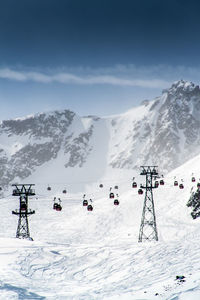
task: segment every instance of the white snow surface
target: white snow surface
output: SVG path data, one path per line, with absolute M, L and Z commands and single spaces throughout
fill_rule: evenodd
M 37 196 L 29 198 L 29 207 L 37 212 L 29 218 L 30 232 L 34 241 L 15 239 L 18 218 L 10 212 L 18 207 L 19 203 L 18 197 L 14 197 L 10 194 L 1 200 L 0 217 L 1 221 L 0 240 L 0 300 L 8 299 L 91 300 L 95 299 L 108 300 L 131 300 L 136 299 L 149 300 L 153 299 L 174 300 L 188 300 L 200 299 L 200 219 L 193 220 L 190 215 L 191 209 L 186 206 L 192 188 L 196 188 L 196 183 L 191 182 L 192 173 L 199 181 L 199 169 L 200 157 L 199 155 L 177 169 L 165 176 L 165 184 L 154 191 L 154 196 L 159 242 L 138 242 L 138 237 L 144 199 L 144 195 L 137 195 L 137 189 L 131 188 L 132 176 L 135 176 L 138 184 L 144 182 L 144 176 L 139 175 L 140 169 L 137 174 L 133 174 L 129 171 L 107 169 L 105 173 L 100 174 L 93 164 L 92 158 L 88 165 L 89 171 L 85 175 L 84 181 L 80 182 L 80 174 L 76 176 L 77 169 L 73 169 L 72 180 L 72 188 L 59 181 L 51 186 L 51 191 L 47 191 L 46 180 L 42 181 L 43 177 L 37 178 L 35 189 Z M 113 200 L 109 198 L 109 187 L 119 194 L 120 206 L 113 206 Z M 61 197 L 63 210 L 59 212 L 52 209 L 53 197 Z M 93 211 L 89 212 L 82 205 L 82 197 L 85 192 L 87 200 L 92 199 Z M 185 185 L 183 191 L 173 185 L 174 178 Z M 176 276 L 185 276 L 185 282 L 176 281 Z M 67 195 L 62 194 L 63 188 L 67 188 Z M 57 167 L 52 165 L 49 172 Z M 113 189 L 115 185 L 119 186 L 118 190 Z M 102 160 L 97 167 L 101 168 Z M 101 182 L 104 188 L 98 187 Z

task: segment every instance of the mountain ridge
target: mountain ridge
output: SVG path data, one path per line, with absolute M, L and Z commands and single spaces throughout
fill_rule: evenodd
M 60 172 L 64 174 L 66 181 L 74 167 L 82 176 L 88 171 L 92 172 L 92 167 L 101 169 L 98 176 L 105 176 L 109 169 L 118 169 L 134 171 L 142 164 L 158 165 L 162 173 L 167 173 L 200 153 L 200 87 L 188 81 L 181 80 L 173 83 L 169 89 L 163 90 L 162 95 L 150 101 L 144 101 L 141 105 L 122 114 L 104 117 L 92 116 L 81 117 L 69 110 L 55 111 L 47 113 L 41 113 L 25 117 L 2 121 L 0 125 L 0 166 L 1 186 L 7 186 L 13 182 L 23 180 L 32 175 L 42 166 L 48 164 L 62 156 L 62 160 L 60 164 Z

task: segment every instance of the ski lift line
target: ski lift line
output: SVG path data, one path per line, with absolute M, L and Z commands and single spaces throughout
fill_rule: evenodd
M 46 201 L 50 202 L 48 201 L 53 201 L 53 200 L 52 198 L 48 196 L 49 197 L 39 196 L 34 198 L 29 198 L 29 200 L 42 200 L 42 202 Z M 62 201 L 77 200 L 79 200 L 80 202 L 81 197 L 81 195 L 79 199 L 76 195 L 76 197 L 72 197 L 68 196 L 70 197 L 60 197 Z M 58 200 L 58 199 L 59 198 L 55 199 Z
M 49 197 L 51 194 L 54 195 L 56 194 L 52 191 L 51 191 L 50 195 L 49 193 L 45 194 L 37 194 L 37 197 L 34 198 L 36 199 L 40 197 L 49 199 Z M 89 193 L 87 193 L 87 196 L 95 198 L 94 197 L 96 198 L 97 194 L 99 197 L 99 191 L 95 192 Z M 166 181 L 165 182 L 165 186 L 169 186 L 168 187 L 172 186 L 173 183 L 169 182 L 169 180 L 168 180 Z M 66 195 L 65 197 L 64 195 L 65 200 L 66 198 L 69 199 L 67 198 L 72 199 L 73 197 L 74 196 L 69 196 L 71 194 L 69 192 L 67 197 Z M 4 197 L 1 197 L 0 199 L 8 198 L 12 196 L 12 194 L 8 195 Z M 174 178 L 174 176 L 171 176 L 171 178 Z M 184 182 L 183 178 L 181 181 Z M 57 190 L 56 193 L 58 194 Z M 100 192 L 103 193 L 103 192 L 104 191 Z M 62 192 L 58 193 L 61 194 L 61 193 Z M 126 182 L 128 181 L 123 181 Z
M 97 182 L 99 181 L 80 181 L 72 182 L 67 181 L 63 182 L 42 182 L 44 183 L 35 182 L 35 185 L 40 185 L 38 186 L 45 185 L 49 186 L 52 185 L 75 185 L 83 183 L 92 183 L 97 184 L 99 183 Z M 104 179 L 106 180 L 102 180 L 99 184 L 102 183 L 108 182 L 112 182 L 116 183 L 116 180 L 112 179 Z M 117 180 L 117 184 L 118 182 L 123 183 L 127 182 L 127 180 Z M 131 181 L 132 181 L 132 179 L 128 180 Z
M 54 193 L 52 192 L 51 194 L 47 193 L 48 194 L 37 194 L 37 197 L 35 198 L 40 198 L 49 199 L 49 198 L 54 196 L 55 195 L 61 195 L 61 191 L 59 194 L 58 192 Z M 98 190 L 97 192 L 86 193 L 87 197 L 94 198 L 95 198 L 99 197 L 100 193 Z M 73 194 L 71 195 L 69 192 L 67 196 L 63 196 L 63 193 L 62 196 L 59 196 L 63 199 L 77 199 L 77 194 L 76 196 L 72 196 Z M 102 190 L 101 194 L 105 195 L 103 194 L 105 194 Z M 82 195 L 82 193 L 80 193 L 81 195 Z M 81 196 L 79 196 L 81 197 L 83 196 Z
M 49 199 L 52 197 L 59 197 L 65 199 L 70 199 L 75 198 L 76 200 L 77 196 L 77 193 L 74 197 L 73 194 L 69 194 L 66 196 L 60 196 L 61 192 L 60 194 L 58 193 L 52 193 L 51 195 L 47 194 L 36 194 L 36 198 L 35 196 L 34 199 L 40 198 Z M 82 193 L 79 193 L 80 197 L 82 197 Z M 89 195 L 88 193 L 87 195 Z

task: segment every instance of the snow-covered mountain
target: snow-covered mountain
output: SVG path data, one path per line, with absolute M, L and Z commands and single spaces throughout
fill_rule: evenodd
M 22 119 L 3 121 L 0 128 L 1 149 L 0 154 L 1 181 L 5 186 L 16 181 L 20 183 L 35 183 L 36 197 L 29 197 L 29 207 L 37 213 L 29 217 L 30 233 L 34 241 L 14 239 L 19 218 L 10 212 L 19 207 L 19 199 L 8 193 L 0 197 L 1 208 L 0 213 L 1 224 L 0 231 L 0 300 L 16 299 L 79 300 L 154 300 L 189 300 L 200 299 L 200 218 L 193 219 L 191 215 L 192 208 L 187 206 L 192 191 L 196 191 L 199 178 L 200 151 L 199 146 L 199 113 L 200 93 L 199 88 L 188 82 L 180 81 L 175 83 L 159 97 L 152 101 L 146 101 L 140 106 L 120 115 L 101 118 L 90 116 L 81 118 L 71 111 L 65 111 L 34 115 Z M 158 242 L 137 243 L 144 199 L 132 186 L 132 176 L 136 176 L 138 185 L 146 179 L 140 175 L 139 165 L 155 163 L 164 171 L 174 169 L 164 177 L 165 185 L 153 190 L 158 233 Z M 109 189 L 117 184 L 119 188 L 113 191 L 118 194 L 119 206 L 113 206 L 113 199 L 109 199 Z M 54 197 L 62 199 L 62 211 L 56 211 L 52 209 Z M 82 204 L 84 193 L 95 209 L 90 213 Z M 174 185 L 174 179 L 184 184 L 184 190 Z M 47 183 L 51 184 L 51 191 L 47 190 Z M 61 191 L 66 187 L 66 194 Z M 191 180 L 194 175 L 196 182 Z M 99 186 L 100 181 L 104 186 Z
M 153 164 L 158 165 L 161 172 L 167 172 L 182 164 L 189 159 L 200 153 L 200 89 L 192 83 L 181 80 L 175 83 L 168 89 L 163 91 L 162 95 L 151 101 L 145 101 L 142 105 L 123 114 L 101 118 L 92 116 L 81 117 L 68 110 L 43 113 L 19 119 L 2 121 L 0 127 L 0 169 L 1 185 L 6 186 L 13 182 L 20 182 L 28 178 L 35 180 L 42 177 L 44 182 L 55 182 L 55 169 L 56 173 L 57 181 L 66 182 L 78 176 L 80 182 L 84 180 L 85 172 L 90 173 L 92 179 L 98 180 L 114 170 L 118 172 L 122 170 L 138 170 L 139 166 L 145 164 Z

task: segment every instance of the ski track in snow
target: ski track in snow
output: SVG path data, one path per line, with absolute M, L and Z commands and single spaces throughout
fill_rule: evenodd
M 35 241 L 18 240 L 14 238 L 17 225 L 17 217 L 11 214 L 11 210 L 18 207 L 18 199 L 1 199 L 2 207 L 0 214 L 1 221 L 0 244 L 0 300 L 14 299 L 85 300 L 101 299 L 111 300 L 138 299 L 149 300 L 154 299 L 173 300 L 200 299 L 200 219 L 192 220 L 190 214 L 191 210 L 186 205 L 190 195 L 190 188 L 197 185 L 191 182 L 191 176 L 187 173 L 188 168 L 198 172 L 198 158 L 170 173 L 165 179 L 165 186 L 161 187 L 154 192 L 154 198 L 159 238 L 158 242 L 138 243 L 138 236 L 144 197 L 137 194 L 137 189 L 131 189 L 130 181 L 127 177 L 127 183 L 118 190 L 120 206 L 113 206 L 113 200 L 108 198 L 109 189 L 105 188 L 95 193 L 96 197 L 93 201 L 94 211 L 89 213 L 82 205 L 82 197 L 80 193 L 66 196 L 61 195 L 63 209 L 60 213 L 52 209 L 53 192 L 45 197 L 30 198 L 30 208 L 35 209 L 37 213 L 29 218 L 30 231 Z M 185 189 L 181 190 L 173 185 L 175 175 L 179 181 L 183 179 Z M 94 193 L 94 185 L 87 185 L 87 193 Z M 184 283 L 175 279 L 178 274 L 186 277 Z

